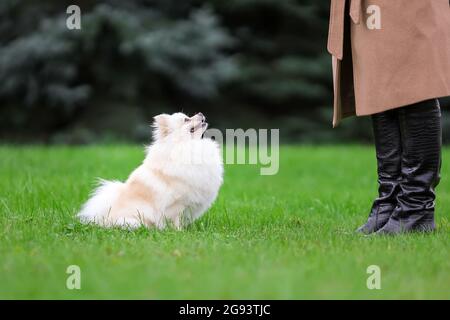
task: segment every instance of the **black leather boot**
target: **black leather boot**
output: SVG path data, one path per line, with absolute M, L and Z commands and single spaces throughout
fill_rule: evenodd
M 373 129 L 375 142 L 377 162 L 378 180 L 379 187 L 378 192 L 379 196 L 374 202 L 366 224 L 360 227 L 357 231 L 366 234 L 372 233 L 380 229 L 387 223 L 395 208 L 397 203 L 396 197 L 399 190 L 399 186 L 401 175 L 401 139 L 399 119 L 397 110 L 390 110 L 372 116 Z
M 435 230 L 434 216 L 435 198 L 435 188 L 438 184 L 440 179 L 441 155 L 441 113 L 438 99 L 434 99 L 399 109 L 399 114 L 402 142 L 402 180 L 400 184 L 400 191 L 397 197 L 397 206 L 389 220 L 383 228 L 379 230 L 376 234 L 395 234 L 418 231 L 426 232 Z

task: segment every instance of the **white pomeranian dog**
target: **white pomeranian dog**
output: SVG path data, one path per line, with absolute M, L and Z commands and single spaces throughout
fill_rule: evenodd
M 223 163 L 219 146 L 215 141 L 202 137 L 208 126 L 202 113 L 189 117 L 182 113 L 176 113 L 171 115 L 163 114 L 154 117 L 153 132 L 154 142 L 147 149 L 146 157 L 141 166 L 132 172 L 126 182 L 110 181 L 101 180 L 100 186 L 94 191 L 91 197 L 83 206 L 78 216 L 83 223 L 94 223 L 106 227 L 113 227 L 136 228 L 142 225 L 162 229 L 170 225 L 176 228 L 180 229 L 201 216 L 211 205 L 216 198 L 223 179 Z

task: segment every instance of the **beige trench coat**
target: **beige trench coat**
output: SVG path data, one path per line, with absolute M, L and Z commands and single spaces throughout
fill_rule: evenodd
M 354 115 L 368 115 L 438 97 L 450 96 L 450 0 L 331 0 L 328 51 L 332 54 L 333 64 L 334 98 L 334 109 L 333 126 L 337 126 L 341 119 Z

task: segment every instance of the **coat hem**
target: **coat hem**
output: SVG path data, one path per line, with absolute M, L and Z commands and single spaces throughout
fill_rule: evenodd
M 374 111 L 367 112 L 363 111 L 362 112 L 357 110 L 355 115 L 358 117 L 365 116 L 367 116 L 379 113 L 386 111 L 400 108 L 405 107 L 428 100 L 433 99 L 437 99 L 446 97 L 450 96 L 450 92 L 445 92 L 447 93 L 440 94 L 436 94 L 425 96 L 420 98 L 412 99 L 400 104 L 396 104 L 395 106 L 389 106 L 378 109 Z M 342 119 L 349 116 L 347 116 L 343 114 Z

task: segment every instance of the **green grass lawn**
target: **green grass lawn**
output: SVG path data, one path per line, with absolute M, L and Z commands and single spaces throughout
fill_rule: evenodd
M 228 165 L 225 170 L 225 181 L 215 205 L 199 220 L 184 231 L 157 231 L 142 228 L 136 231 L 110 230 L 81 225 L 74 217 L 92 188 L 95 178 L 124 179 L 143 160 L 142 148 L 133 146 L 104 146 L 100 147 L 0 147 L 0 298 L 58 298 L 81 299 L 101 298 L 174 299 L 281 299 L 342 298 L 372 299 L 387 298 L 450 298 L 450 256 L 449 251 L 450 209 L 450 149 L 444 150 L 443 178 L 438 189 L 437 216 L 438 231 L 431 235 L 407 235 L 396 237 L 363 237 L 353 232 L 366 218 L 376 191 L 374 150 L 370 147 L 349 146 L 327 147 L 283 147 L 280 151 L 281 160 L 279 174 L 274 176 L 260 176 L 258 166 Z M 366 285 L 368 265 L 379 265 L 382 273 L 382 290 L 368 290 Z M 66 285 L 66 267 L 77 264 L 81 269 L 81 290 L 67 290 Z

